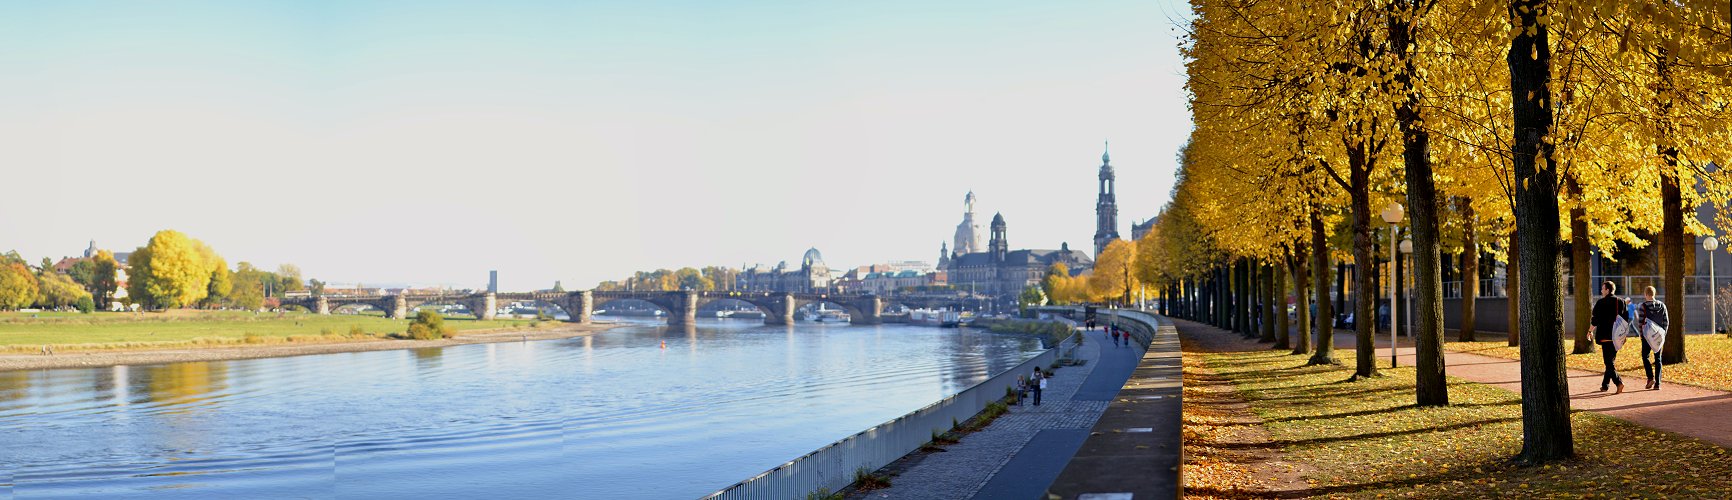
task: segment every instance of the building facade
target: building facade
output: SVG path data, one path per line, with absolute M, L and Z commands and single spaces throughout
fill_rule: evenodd
M 790 268 L 785 261 L 779 263 L 774 267 L 754 266 L 741 272 L 736 279 L 736 289 L 741 291 L 756 292 L 817 293 L 832 292 L 836 281 L 818 250 L 811 248 L 804 254 L 799 268 Z
M 990 239 L 986 251 L 951 255 L 943 268 L 948 284 L 960 290 L 992 296 L 1009 297 L 1020 293 L 1029 286 L 1038 284 L 1048 268 L 1055 264 L 1065 264 L 1073 274 L 1092 268 L 1093 260 L 1086 253 L 1069 249 L 1068 242 L 1056 250 L 1040 249 L 1011 250 L 1008 243 L 1007 225 L 1001 214 L 996 214 L 991 223 Z

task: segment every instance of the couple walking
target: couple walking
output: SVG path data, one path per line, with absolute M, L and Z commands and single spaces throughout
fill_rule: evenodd
M 1037 366 L 1031 376 L 1019 376 L 1018 384 L 1019 394 L 1018 402 L 1019 406 L 1032 392 L 1033 400 L 1033 405 L 1038 406 L 1041 404 L 1041 396 L 1047 384 L 1046 382 L 1050 375 L 1045 373 Z
M 1616 285 L 1609 280 L 1601 285 L 1601 297 L 1593 306 L 1591 328 L 1596 342 L 1600 345 L 1605 368 L 1600 391 L 1609 391 L 1609 384 L 1616 384 L 1617 393 L 1623 392 L 1624 386 L 1614 365 L 1616 357 L 1627 336 L 1636 335 L 1642 340 L 1641 354 L 1647 381 L 1645 389 L 1659 390 L 1661 378 L 1661 350 L 1664 345 L 1668 323 L 1667 307 L 1662 302 L 1655 300 L 1656 292 L 1652 286 L 1646 287 L 1643 302 L 1635 305 L 1615 295 Z

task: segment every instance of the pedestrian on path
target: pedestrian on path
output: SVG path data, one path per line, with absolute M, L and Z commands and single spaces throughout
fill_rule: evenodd
M 1019 407 L 1024 405 L 1028 395 L 1028 380 L 1027 376 L 1018 376 L 1018 378 L 1015 386 L 1017 393 L 1017 403 Z
M 1030 380 L 1034 406 L 1040 406 L 1042 394 L 1046 384 L 1045 379 L 1042 375 L 1040 368 L 1036 367 Z
M 1615 332 L 1614 328 L 1620 321 L 1627 322 L 1629 318 L 1625 302 L 1614 295 L 1617 286 L 1610 280 L 1603 282 L 1601 288 L 1602 296 L 1594 305 L 1591 324 L 1595 339 L 1601 346 L 1605 370 L 1600 390 L 1602 392 L 1609 390 L 1608 384 L 1615 383 L 1617 387 L 1617 393 L 1621 393 L 1624 386 L 1614 366 L 1618 348 L 1613 341 Z
M 1642 339 L 1642 348 L 1641 353 L 1644 370 L 1647 380 L 1646 389 L 1659 390 L 1661 380 L 1661 350 L 1664 344 L 1668 322 L 1668 315 L 1665 303 L 1655 300 L 1656 292 L 1653 286 L 1647 286 L 1644 293 L 1644 302 L 1637 307 L 1638 324 Z

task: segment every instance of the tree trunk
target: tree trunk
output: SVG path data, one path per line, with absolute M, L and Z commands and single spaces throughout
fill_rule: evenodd
M 1300 355 L 1309 354 L 1310 346 L 1308 331 L 1311 325 L 1310 303 L 1312 299 L 1307 295 L 1308 285 L 1307 270 L 1311 268 L 1308 262 L 1307 246 L 1303 241 L 1295 245 L 1294 254 L 1289 266 L 1293 290 L 1294 303 L 1296 310 L 1296 322 L 1297 330 L 1294 334 L 1294 344 L 1292 354 Z
M 1516 233 L 1513 229 L 1508 238 L 1508 251 L 1505 286 L 1508 309 L 1508 346 L 1513 347 L 1519 346 L 1520 318 L 1519 298 L 1521 294 L 1521 282 L 1520 278 L 1521 262 L 1519 258 L 1521 251 L 1521 246 Z
M 1675 150 L 1672 155 L 1663 155 L 1667 161 L 1669 173 L 1661 176 L 1663 225 L 1659 249 L 1663 272 L 1664 302 L 1669 313 L 1666 340 L 1662 349 L 1662 363 L 1667 364 L 1685 363 L 1685 326 L 1687 312 L 1684 301 L 1685 291 L 1683 281 L 1685 270 L 1684 257 L 1686 241 L 1683 225 L 1683 213 L 1680 184 L 1675 166 L 1676 159 Z
M 1257 333 L 1256 301 L 1257 297 L 1256 268 L 1252 268 L 1251 260 L 1238 260 L 1238 324 L 1240 336 L 1244 336 L 1248 339 L 1256 339 Z
M 1355 267 L 1353 291 L 1354 299 L 1354 327 L 1356 342 L 1356 358 L 1354 379 L 1377 376 L 1374 336 L 1374 327 L 1376 323 L 1374 279 L 1376 272 L 1372 241 L 1369 173 L 1371 160 L 1362 149 L 1350 149 L 1348 157 L 1350 165 L 1350 187 Z
M 1527 271 L 1520 276 L 1520 354 L 1523 421 L 1523 447 L 1519 459 L 1529 464 L 1566 459 L 1573 456 L 1573 442 L 1569 410 L 1569 396 L 1563 357 L 1558 243 L 1560 232 L 1558 217 L 1557 181 L 1550 136 L 1553 125 L 1549 87 L 1551 73 L 1548 28 L 1539 21 L 1549 14 L 1549 0 L 1511 0 L 1510 9 L 1515 35 L 1507 56 L 1511 77 L 1513 130 L 1512 144 L 1515 197 L 1514 213 L 1521 265 Z
M 1274 316 L 1275 344 L 1272 349 L 1291 350 L 1291 344 L 1289 330 L 1291 326 L 1287 310 L 1289 302 L 1285 282 L 1288 265 L 1273 265 L 1271 269 L 1272 282 L 1271 286 L 1272 312 Z M 1286 254 L 1281 264 L 1290 264 L 1290 254 Z
M 1570 221 L 1572 233 L 1571 244 L 1571 265 L 1573 277 L 1574 313 L 1575 323 L 1572 354 L 1585 354 L 1594 352 L 1594 343 L 1589 336 L 1593 293 L 1592 278 L 1589 263 L 1590 259 L 1587 216 L 1580 188 L 1571 177 L 1566 183 L 1574 204 L 1570 211 Z
M 1476 325 L 1475 311 L 1480 277 L 1479 260 L 1480 253 L 1475 230 L 1476 221 L 1473 215 L 1471 200 L 1463 199 L 1461 214 L 1464 220 L 1464 250 L 1462 254 L 1462 283 L 1460 327 L 1458 331 L 1458 340 L 1465 342 L 1475 341 Z
M 1313 284 L 1315 288 L 1317 313 L 1313 319 L 1313 330 L 1315 350 L 1307 365 L 1336 364 L 1333 354 L 1333 313 L 1329 296 L 1329 262 L 1325 228 L 1320 215 L 1316 212 L 1315 207 L 1309 218 L 1313 236 L 1311 247 L 1313 257 L 1312 264 Z
M 1404 0 L 1396 4 L 1399 12 L 1391 18 L 1391 44 L 1404 62 L 1396 71 L 1395 79 L 1403 94 L 1396 102 L 1395 113 L 1403 136 L 1405 176 L 1412 240 L 1412 272 L 1417 301 L 1413 308 L 1417 330 L 1415 337 L 1416 353 L 1416 397 L 1418 406 L 1443 406 L 1449 404 L 1443 348 L 1442 290 L 1438 227 L 1438 203 L 1429 154 L 1429 134 L 1420 124 L 1420 92 L 1411 82 L 1416 72 L 1413 55 L 1407 52 L 1417 41 L 1413 20 L 1420 15 L 1420 0 Z
M 1275 274 L 1273 267 L 1266 263 L 1259 266 L 1261 279 L 1259 288 L 1262 305 L 1260 309 L 1261 314 L 1260 329 L 1261 337 L 1259 342 L 1276 343 L 1275 329 L 1276 325 L 1275 316 Z
M 1336 289 L 1334 305 L 1329 316 L 1330 321 L 1332 325 L 1341 325 L 1340 318 L 1335 317 L 1337 312 L 1346 311 L 1347 307 L 1346 301 L 1347 265 L 1343 260 L 1336 262 L 1336 277 L 1335 285 Z

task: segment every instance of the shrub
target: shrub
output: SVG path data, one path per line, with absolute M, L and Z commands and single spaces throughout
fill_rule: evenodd
M 891 487 L 891 482 L 887 476 L 875 474 L 863 467 L 856 469 L 854 477 L 857 490 L 862 492 Z
M 349 335 L 357 337 L 367 336 L 367 333 L 358 325 L 352 325 L 349 331 Z
M 442 317 L 436 311 L 426 310 L 420 310 L 409 326 L 407 332 L 411 338 L 419 340 L 432 340 L 452 337 L 453 329 L 445 324 Z
M 82 313 L 88 314 L 94 311 L 95 307 L 93 299 L 88 295 L 83 295 L 78 298 L 75 304 L 77 310 Z

